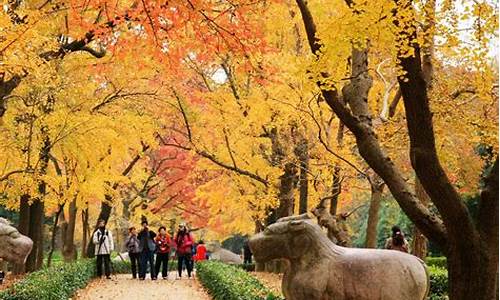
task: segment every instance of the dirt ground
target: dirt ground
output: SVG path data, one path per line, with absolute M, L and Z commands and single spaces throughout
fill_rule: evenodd
M 152 299 L 173 300 L 209 300 L 211 299 L 201 286 L 199 282 L 195 278 L 189 279 L 186 277 L 177 280 L 175 272 L 170 272 L 167 280 L 160 279 L 153 281 L 148 278 L 143 281 L 132 279 L 130 274 L 123 274 L 112 276 L 112 279 L 95 279 L 84 289 L 78 292 L 73 298 L 73 300 L 94 300 L 98 299 L 115 300 L 124 300 L 128 299 L 135 300 L 139 300 L 143 299 L 148 300 Z

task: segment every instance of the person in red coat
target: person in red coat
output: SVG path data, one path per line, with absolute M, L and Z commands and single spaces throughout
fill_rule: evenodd
M 176 251 L 178 262 L 178 274 L 180 279 L 182 275 L 182 266 L 184 262 L 188 273 L 188 277 L 191 277 L 191 273 L 193 269 L 192 252 L 193 239 L 187 228 L 185 224 L 181 223 L 179 227 L 178 231 L 174 239 L 174 242 L 176 247 Z
M 171 244 L 171 240 L 169 235 L 166 231 L 166 228 L 162 225 L 159 229 L 159 234 L 155 238 L 155 242 L 157 246 L 156 262 L 155 267 L 155 274 L 158 275 L 162 265 L 162 275 L 163 279 L 166 279 L 168 275 L 168 261 L 170 252 Z
M 203 241 L 201 240 L 200 240 L 197 247 L 196 254 L 194 257 L 194 261 L 197 261 L 195 262 L 206 260 L 206 253 L 207 251 Z

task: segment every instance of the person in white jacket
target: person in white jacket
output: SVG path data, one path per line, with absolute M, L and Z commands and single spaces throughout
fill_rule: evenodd
M 114 246 L 113 237 L 111 231 L 106 229 L 106 222 L 101 219 L 98 223 L 98 227 L 95 231 L 93 235 L 93 242 L 95 246 L 96 263 L 97 271 L 97 276 L 100 277 L 102 276 L 102 266 L 104 262 L 105 275 L 107 279 L 110 279 L 111 270 L 110 269 L 110 255 L 113 250 L 114 252 Z

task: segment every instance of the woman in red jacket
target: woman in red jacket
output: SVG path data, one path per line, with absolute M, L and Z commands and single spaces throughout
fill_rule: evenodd
M 180 224 L 179 229 L 174 239 L 175 244 L 176 246 L 176 250 L 178 262 L 178 272 L 179 278 L 181 278 L 182 272 L 182 265 L 184 261 L 188 274 L 188 277 L 191 277 L 191 273 L 193 269 L 192 252 L 193 239 L 187 228 L 185 224 Z
M 155 269 L 155 275 L 159 275 L 160 267 L 162 264 L 162 276 L 165 280 L 168 276 L 168 262 L 171 244 L 171 240 L 169 235 L 166 231 L 166 229 L 163 225 L 159 229 L 159 235 L 156 235 L 155 242 L 157 246 L 157 251 Z
M 206 251 L 207 251 L 203 241 L 204 240 L 200 240 L 196 249 L 196 254 L 194 258 L 194 262 L 195 260 L 196 262 L 206 260 Z

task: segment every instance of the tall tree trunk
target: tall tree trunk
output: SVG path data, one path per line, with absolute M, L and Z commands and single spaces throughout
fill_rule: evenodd
M 308 141 L 304 138 L 302 138 L 296 147 L 295 151 L 297 156 L 299 160 L 300 169 L 299 176 L 299 195 L 300 193 L 299 202 L 299 214 L 307 213 L 308 207 L 308 180 L 309 162 L 309 158 Z
M 60 204 L 58 210 L 54 216 L 54 221 L 52 229 L 52 234 L 50 248 L 47 259 L 47 267 L 50 267 L 52 262 L 53 253 L 55 249 L 56 239 L 57 234 L 58 230 L 58 225 L 61 214 L 61 212 L 64 216 L 64 204 L 61 205 Z
M 376 175 L 371 176 L 371 197 L 367 223 L 366 234 L 365 247 L 370 248 L 377 248 L 377 230 L 379 218 L 379 214 L 380 206 L 381 201 L 384 187 L 384 183 L 379 176 L 375 174 Z
M 427 0 L 424 9 L 425 19 L 423 28 L 424 32 L 424 44 L 422 48 L 423 52 L 422 59 L 422 74 L 428 90 L 431 91 L 433 84 L 433 77 L 434 41 L 435 19 L 436 0 Z M 422 259 L 425 259 L 427 252 L 427 240 L 423 233 L 415 225 L 414 230 L 414 238 L 412 244 L 412 254 Z M 417 176 L 415 176 L 415 192 L 416 196 L 423 205 L 428 206 L 430 202 L 429 197 Z
M 340 174 L 341 167 L 340 169 L 340 167 L 337 163 L 334 167 L 332 179 L 332 196 L 330 200 L 330 213 L 333 217 L 337 214 L 338 202 L 339 197 L 341 193 L 342 189 Z
M 63 240 L 62 254 L 65 262 L 69 262 L 77 260 L 77 254 L 76 247 L 74 241 L 74 237 L 76 224 L 77 210 L 76 199 L 76 195 L 70 203 L 68 210 L 68 220 L 65 227 L 65 231 L 62 238 Z
M 30 214 L 28 236 L 33 240 L 33 247 L 32 251 L 28 257 L 26 264 L 26 271 L 32 271 L 39 270 L 43 265 L 43 252 L 44 238 L 43 234 L 44 224 L 44 204 L 43 199 L 46 193 L 46 184 L 44 180 L 40 180 L 38 184 L 38 195 L 30 206 Z M 46 175 L 51 147 L 51 142 L 48 133 L 48 127 L 44 125 L 41 129 L 41 134 L 43 137 L 43 145 L 40 151 L 40 175 Z
M 286 217 L 294 214 L 294 193 L 295 183 L 297 175 L 296 176 L 297 171 L 293 163 L 286 163 L 285 166 L 283 175 L 280 178 L 280 184 L 278 197 L 279 199 L 278 218 Z
M 28 236 L 32 239 L 33 243 L 33 247 L 31 252 L 27 259 L 26 264 L 26 271 L 29 272 L 35 271 L 41 268 L 43 263 L 43 236 L 44 214 L 44 206 L 43 202 L 39 199 L 35 199 L 33 203 L 30 206 L 30 212 L 29 227 Z
M 31 196 L 27 194 L 23 194 L 20 198 L 19 224 L 17 230 L 22 234 L 28 237 L 29 231 L 30 209 L 29 201 Z M 13 273 L 16 274 L 21 274 L 25 272 L 25 265 L 23 264 L 16 264 L 13 269 Z
M 81 254 L 83 258 L 84 258 L 88 257 L 87 252 L 88 242 L 90 233 L 89 222 L 89 212 L 88 207 L 84 209 L 83 209 L 81 213 L 82 221 L 82 247 Z

